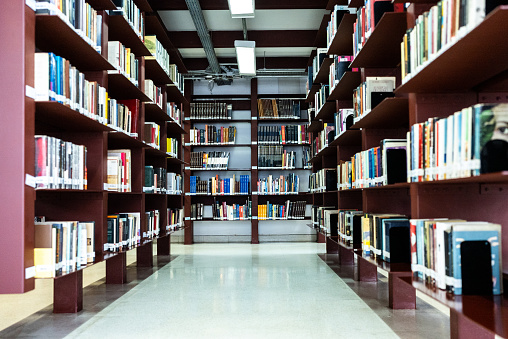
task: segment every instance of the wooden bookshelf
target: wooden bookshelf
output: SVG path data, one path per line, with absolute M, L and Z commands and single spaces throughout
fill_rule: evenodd
M 332 64 L 333 60 L 332 58 L 324 58 L 322 62 L 319 70 L 317 74 L 315 75 L 313 83 L 316 84 L 318 83 L 323 84 L 328 84 L 328 78 L 330 65 Z
M 342 77 L 332 90 L 329 96 L 329 100 L 352 100 L 353 90 L 357 88 L 361 83 L 361 72 L 354 72 L 346 71 Z
M 110 97 L 120 100 L 127 99 L 138 99 L 144 102 L 151 102 L 151 99 L 137 86 L 129 79 L 118 71 L 108 71 L 108 85 L 110 89 L 109 93 Z
M 108 33 L 109 37 L 108 36 L 109 41 L 119 41 L 125 45 L 130 46 L 131 52 L 138 58 L 142 56 L 151 56 L 151 53 L 145 45 L 143 41 L 132 28 L 129 23 L 123 15 L 109 15 Z
M 336 111 L 336 103 L 331 101 L 327 101 L 320 107 L 318 111 L 314 120 L 329 120 L 333 119 L 333 115 Z
M 336 33 L 333 39 L 328 46 L 328 50 L 327 54 L 340 55 L 353 55 L 353 26 L 356 20 L 357 16 L 354 14 L 345 13 L 343 16 Z
M 356 129 L 363 128 L 381 128 L 408 127 L 409 122 L 408 105 L 408 98 L 387 98 L 374 108 L 367 114 L 361 117 L 358 121 L 353 124 L 352 128 Z

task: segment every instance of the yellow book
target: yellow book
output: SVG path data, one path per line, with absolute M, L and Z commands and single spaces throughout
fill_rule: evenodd
M 125 73 L 126 73 L 128 78 L 132 77 L 131 76 L 131 71 L 130 73 L 131 68 L 130 61 L 131 56 L 130 55 L 131 51 L 130 48 L 125 48 L 125 65 L 126 63 L 125 69 Z
M 34 255 L 35 277 L 38 278 L 51 278 L 55 276 L 56 266 L 56 229 L 52 227 L 52 223 L 35 223 L 35 238 Z

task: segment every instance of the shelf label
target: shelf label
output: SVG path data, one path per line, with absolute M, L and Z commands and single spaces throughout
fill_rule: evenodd
M 191 170 L 191 167 L 187 166 L 186 165 L 185 170 Z
M 27 85 L 25 87 L 25 96 L 29 97 L 30 98 L 35 100 L 36 96 L 36 93 L 35 88 Z M 35 5 L 35 1 L 33 1 L 34 3 L 34 7 Z
M 186 222 L 187 221 L 191 220 L 191 218 L 189 217 L 185 217 Z
M 256 170 L 259 168 L 256 166 L 252 166 L 252 170 Z
M 258 120 L 257 117 L 251 117 L 252 120 Z
M 36 271 L 35 266 L 33 266 L 25 268 L 25 279 L 29 279 L 35 277 Z
M 25 179 L 25 185 L 29 186 L 33 188 L 36 188 L 36 182 L 35 177 L 29 174 L 26 174 Z
M 257 220 L 258 218 L 258 216 L 252 216 L 253 221 L 254 220 Z
M 257 145 L 257 141 L 252 141 L 252 145 Z

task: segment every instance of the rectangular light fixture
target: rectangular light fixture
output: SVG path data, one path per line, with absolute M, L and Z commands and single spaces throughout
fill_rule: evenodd
M 234 18 L 254 18 L 255 5 L 254 0 L 228 0 L 229 8 L 233 19 Z
M 239 71 L 240 75 L 252 75 L 252 76 L 256 75 L 256 66 L 255 45 L 255 41 L 239 40 L 235 40 L 235 46 Z

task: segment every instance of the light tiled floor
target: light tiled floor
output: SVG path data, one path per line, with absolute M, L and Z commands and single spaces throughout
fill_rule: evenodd
M 342 279 L 315 254 L 324 252 L 324 245 L 313 243 L 271 243 L 262 245 L 239 244 L 200 244 L 189 246 L 172 244 L 172 255 L 177 257 L 170 262 L 161 260 L 154 268 L 136 269 L 133 265 L 129 269 L 128 285 L 105 285 L 102 279 L 85 288 L 83 311 L 75 315 L 59 315 L 51 313 L 51 305 L 0 332 L 0 337 L 103 338 L 341 338 L 425 338 L 432 329 L 434 338 L 449 337 L 446 317 L 427 305 L 420 305 L 421 311 L 393 311 L 382 305 L 384 296 L 373 295 L 383 288 L 372 283 L 360 284 L 347 278 Z

